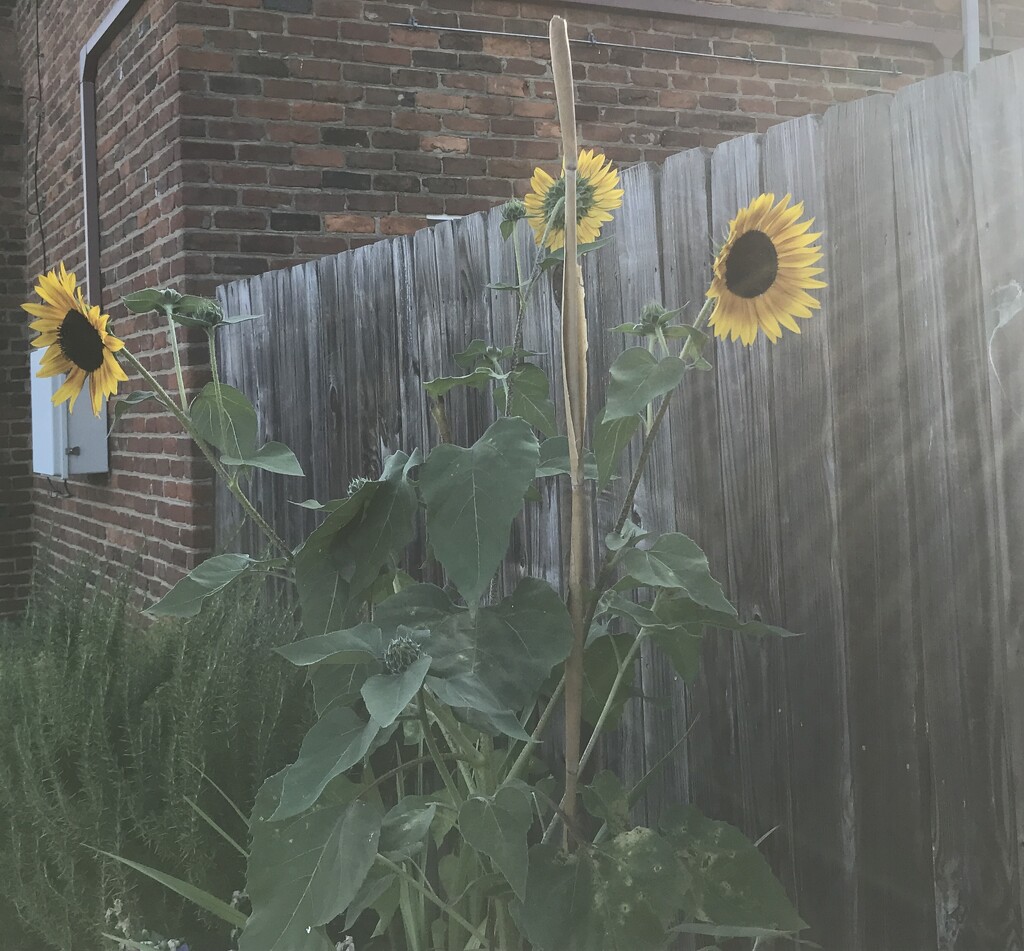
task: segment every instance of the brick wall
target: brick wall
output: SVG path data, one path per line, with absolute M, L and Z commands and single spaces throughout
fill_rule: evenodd
M 0 523 L 4 526 L 0 541 L 0 615 L 14 613 L 23 607 L 31 559 L 29 449 L 29 434 L 27 390 L 28 369 L 23 346 L 23 334 L 17 308 L 23 289 L 25 254 L 24 213 L 21 184 L 24 164 L 22 81 L 17 60 L 12 4 L 0 1 Z
M 97 100 L 103 297 L 102 305 L 112 316 L 111 331 L 124 338 L 166 386 L 173 385 L 172 361 L 164 328 L 154 316 L 130 317 L 118 302 L 125 293 L 143 286 L 171 282 L 191 291 L 182 244 L 181 125 L 173 0 L 149 0 L 101 58 L 97 82 Z M 117 561 L 136 555 L 140 588 L 156 593 L 198 561 L 211 544 L 211 491 L 207 471 L 168 415 L 144 411 L 124 418 L 110 440 L 110 474 L 70 479 L 69 497 L 55 496 L 46 480 L 36 477 L 32 494 L 34 541 L 51 549 L 58 562 L 88 556 Z M 111 0 L 38 0 L 42 20 L 41 49 L 43 119 L 37 167 L 49 268 L 62 260 L 84 280 L 84 243 L 79 96 L 79 52 L 106 14 Z M 29 93 L 35 94 L 34 0 L 15 0 L 22 75 Z M 22 268 L 14 301 L 27 300 L 33 278 L 44 266 L 39 228 L 34 217 L 28 220 L 28 267 Z M 24 315 L 16 311 L 9 318 L 16 323 L 20 366 L 27 360 L 29 334 Z M 198 342 L 192 339 L 186 349 L 186 364 L 201 364 Z M 187 384 L 201 382 L 201 371 L 187 370 Z M 142 388 L 133 380 L 124 389 Z M 25 111 L 34 118 L 34 104 Z
M 424 226 L 432 215 L 463 215 L 523 193 L 535 164 L 557 167 L 558 135 L 545 41 L 404 27 L 413 14 L 420 23 L 496 33 L 545 34 L 552 13 L 568 17 L 572 36 L 626 45 L 626 49 L 574 45 L 582 141 L 600 148 L 620 164 L 661 160 L 675 151 L 719 141 L 860 96 L 888 92 L 945 68 L 936 50 L 926 45 L 674 18 L 605 7 L 509 0 L 435 0 L 408 4 L 349 0 L 148 0 L 101 60 L 98 87 L 103 303 L 113 317 L 112 327 L 168 384 L 173 376 L 165 332 L 152 317 L 129 318 L 118 302 L 122 294 L 147 284 L 173 283 L 183 290 L 206 294 L 226 280 L 336 252 Z M 35 538 L 51 537 L 64 558 L 82 551 L 113 558 L 139 552 L 140 586 L 155 596 L 200 558 L 211 542 L 209 474 L 168 415 L 147 411 L 127 416 L 111 440 L 111 474 L 72 481 L 69 499 L 52 499 L 44 481 L 33 488 Z M 42 35 L 44 119 L 38 166 L 49 261 L 83 266 L 81 174 L 77 98 L 78 54 L 110 0 L 38 0 L 45 25 Z M 960 0 L 750 0 L 748 5 L 958 31 Z M 34 91 L 34 0 L 14 0 L 22 75 Z M 2 385 L 23 394 L 27 333 L 8 324 L 0 359 L 21 349 Z M 992 3 L 999 32 L 1024 36 L 1024 10 L 1018 0 Z M 185 351 L 189 387 L 204 382 L 203 348 L 193 339 Z M 27 278 L 43 266 L 37 226 L 29 222 Z M 707 53 L 780 62 L 770 64 L 686 55 Z M 12 410 L 13 460 L 24 419 Z M 893 74 L 858 72 L 855 68 L 894 70 Z M 642 51 L 640 45 L 674 50 L 670 53 Z

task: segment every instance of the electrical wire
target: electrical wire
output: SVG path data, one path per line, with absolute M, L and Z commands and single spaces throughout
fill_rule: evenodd
M 40 21 L 39 0 L 34 0 L 35 31 L 37 92 L 36 101 L 36 126 L 32 162 L 35 213 L 42 254 L 42 272 L 46 272 L 48 268 L 48 256 L 39 186 L 39 153 L 44 112 L 42 80 L 42 57 L 40 37 Z
M 678 56 L 750 63 L 756 65 L 779 65 L 788 67 L 888 75 L 900 75 L 900 71 L 894 67 L 887 69 L 828 65 L 756 58 L 752 55 L 742 56 L 634 45 L 598 41 L 591 31 L 586 39 L 570 39 L 570 43 L 578 45 L 660 53 Z M 502 32 L 456 27 L 439 26 L 421 23 L 412 15 L 406 22 L 392 22 L 388 26 L 448 33 L 477 35 L 504 38 L 517 38 L 548 41 L 548 36 L 522 33 Z

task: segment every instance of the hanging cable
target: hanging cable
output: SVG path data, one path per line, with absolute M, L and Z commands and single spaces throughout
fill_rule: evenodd
M 776 65 L 788 67 L 888 75 L 900 75 L 900 71 L 893 67 L 889 69 L 827 65 L 756 58 L 752 55 L 742 56 L 703 52 L 677 50 L 665 48 L 623 44 L 597 40 L 591 31 L 586 39 L 570 39 L 570 44 L 618 49 L 660 53 L 684 57 L 701 58 L 748 63 L 756 65 Z M 445 33 L 477 35 L 501 38 L 516 38 L 548 41 L 546 36 L 522 33 L 490 31 L 458 27 L 439 26 L 420 23 L 412 14 L 407 22 L 391 22 L 389 26 Z
M 37 96 L 33 97 L 36 101 L 36 120 L 35 139 L 32 160 L 32 172 L 34 195 L 34 208 L 42 254 L 42 273 L 48 270 L 48 257 L 43 218 L 43 211 L 39 186 L 39 153 L 44 110 L 42 80 L 39 0 L 34 0 L 35 29 Z

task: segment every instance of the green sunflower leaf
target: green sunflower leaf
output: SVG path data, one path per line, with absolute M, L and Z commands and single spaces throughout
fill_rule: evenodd
M 550 385 L 546 374 L 535 364 L 523 363 L 511 370 L 508 376 L 508 384 L 499 387 L 495 392 L 496 401 L 506 416 L 523 418 L 532 426 L 547 436 L 553 436 L 557 431 L 554 405 L 550 397 Z M 508 386 L 511 386 L 511 398 L 507 398 Z
M 107 435 L 111 434 L 117 422 L 131 407 L 139 404 L 147 400 L 156 398 L 156 393 L 152 391 L 134 391 L 120 398 L 114 403 Z
M 245 465 L 271 472 L 284 475 L 303 477 L 304 473 L 296 456 L 287 446 L 281 443 L 271 441 L 259 448 L 252 455 L 245 458 L 236 458 L 227 454 L 221 456 L 221 460 L 224 464 L 235 466 Z
M 330 782 L 363 759 L 381 728 L 372 719 L 365 723 L 349 708 L 332 706 L 309 730 L 301 745 L 297 759 L 284 773 L 279 804 L 271 819 L 276 822 L 298 815 L 314 805 Z
M 675 389 L 685 376 L 686 365 L 676 357 L 667 357 L 659 361 L 645 348 L 635 347 L 628 349 L 618 356 L 610 368 L 610 381 L 603 419 L 609 421 L 634 416 L 644 411 L 653 400 Z
M 711 576 L 707 558 L 697 544 L 681 533 L 667 533 L 659 537 L 650 548 L 626 548 L 617 555 L 616 562 L 627 575 L 617 586 L 643 586 L 680 590 L 698 604 L 735 617 L 736 610 L 726 598 L 719 583 Z
M 463 804 L 459 812 L 458 822 L 459 828 L 469 845 L 489 857 L 520 899 L 525 898 L 528 864 L 528 847 L 527 838 L 533 819 L 531 798 L 517 786 L 505 786 L 489 797 L 472 797 Z
M 717 925 L 759 929 L 791 933 L 808 927 L 793 907 L 765 859 L 753 843 L 739 830 L 727 823 L 708 819 L 694 806 L 675 806 L 662 819 L 662 831 L 672 845 L 688 876 L 687 917 Z
M 352 798 L 353 788 L 342 802 L 326 799 L 310 811 L 280 824 L 272 818 L 278 809 L 285 774 L 279 773 L 263 784 L 254 807 L 252 848 L 246 884 L 253 908 L 239 942 L 239 951 L 329 951 L 334 945 L 327 940 L 322 927 L 345 911 L 356 897 L 375 860 L 381 826 L 381 813 L 373 803 Z
M 628 445 L 640 424 L 640 417 L 637 415 L 608 420 L 603 412 L 594 432 L 594 453 L 597 465 L 598 484 L 600 488 L 604 488 L 612 478 L 615 472 L 619 458 Z
M 193 617 L 198 614 L 205 599 L 220 591 L 242 574 L 254 563 L 247 554 L 224 554 L 211 557 L 198 566 L 182 579 L 155 604 L 146 609 L 146 613 L 154 617 Z
M 424 390 L 430 395 L 436 397 L 444 396 L 453 388 L 462 386 L 481 389 L 493 380 L 500 379 L 499 375 L 487 367 L 479 367 L 472 372 L 462 376 L 437 378 L 424 384 Z
M 505 417 L 494 422 L 475 444 L 469 449 L 452 445 L 440 445 L 432 451 L 420 469 L 420 490 L 425 504 L 428 538 L 435 554 L 466 601 L 475 605 L 505 556 L 512 522 L 522 507 L 524 496 L 535 475 L 539 456 L 538 442 L 528 423 L 519 417 Z
M 361 689 L 361 694 L 369 714 L 380 727 L 385 728 L 392 724 L 416 695 L 422 685 L 432 660 L 429 655 L 423 655 L 415 660 L 409 667 L 399 673 L 381 673 L 373 675 L 364 682 Z
M 238 459 L 245 459 L 257 454 L 257 418 L 255 410 L 248 398 L 241 392 L 228 384 L 207 383 L 191 403 L 190 413 L 192 424 L 198 436 L 215 447 L 224 455 Z

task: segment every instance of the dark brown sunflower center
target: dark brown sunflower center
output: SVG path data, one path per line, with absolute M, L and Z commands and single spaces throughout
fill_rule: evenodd
M 79 368 L 88 372 L 93 372 L 102 366 L 104 347 L 100 333 L 83 314 L 75 310 L 69 310 L 61 323 L 58 333 L 58 341 L 62 354 Z
M 761 231 L 750 231 L 736 239 L 726 261 L 725 274 L 725 282 L 729 291 L 742 298 L 755 298 L 766 292 L 774 283 L 778 273 L 778 254 L 770 237 Z

